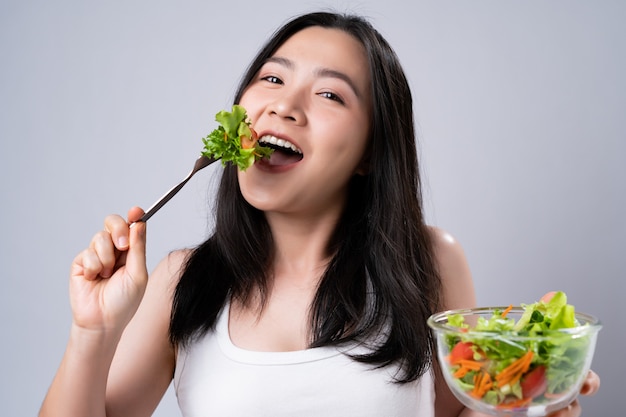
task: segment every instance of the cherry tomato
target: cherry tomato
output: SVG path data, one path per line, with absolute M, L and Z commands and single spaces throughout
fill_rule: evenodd
M 474 344 L 470 342 L 458 342 L 453 348 L 450 353 L 450 362 L 453 363 L 457 362 L 459 360 L 472 360 L 474 356 L 474 352 L 473 348 Z
M 526 374 L 522 379 L 520 383 L 522 389 L 523 397 L 526 398 L 533 398 L 538 396 L 542 394 L 546 391 L 547 387 L 547 381 L 545 375 L 546 368 L 542 365 L 540 365 L 535 368 Z
M 258 135 L 256 131 L 252 128 L 249 128 L 251 134 L 250 137 L 244 134 L 240 135 L 240 139 L 242 148 L 245 149 L 249 149 L 253 148 L 256 144 L 258 140 Z

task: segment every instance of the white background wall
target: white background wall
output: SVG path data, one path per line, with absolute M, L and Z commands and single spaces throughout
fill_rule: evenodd
M 626 47 L 626 3 L 620 0 L 506 1 L 365 0 L 339 3 L 283 0 L 225 2 L 197 1 L 109 1 L 105 2 L 0 0 L 0 187 L 2 198 L 0 222 L 0 316 L 3 326 L 0 348 L 0 416 L 34 416 L 63 353 L 70 322 L 67 292 L 68 271 L 71 260 L 101 226 L 105 215 L 137 204 L 146 207 L 188 172 L 201 149 L 201 138 L 214 128 L 213 115 L 230 104 L 235 86 L 253 54 L 274 29 L 294 14 L 330 6 L 367 15 L 397 50 L 414 90 L 430 222 L 451 231 L 464 244 L 474 273 L 479 304 L 529 303 L 550 289 L 565 290 L 579 310 L 598 315 L 604 322 L 593 367 L 601 374 L 603 386 L 597 397 L 582 400 L 586 416 L 621 416 L 625 341 L 623 302 L 624 298 L 625 173 Z M 216 168 L 201 173 L 149 223 L 149 267 L 172 249 L 196 244 L 207 234 L 207 192 L 216 177 Z M 177 416 L 175 399 L 170 390 L 155 416 Z

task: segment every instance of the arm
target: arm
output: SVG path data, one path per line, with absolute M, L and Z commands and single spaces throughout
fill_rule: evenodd
M 72 265 L 70 281 L 70 296 L 73 318 L 69 341 L 62 361 L 40 410 L 40 416 L 88 416 L 98 417 L 119 415 L 130 416 L 149 416 L 171 380 L 174 364 L 173 350 L 167 342 L 167 325 L 169 321 L 171 272 L 172 268 L 167 260 L 159 265 L 148 283 L 145 262 L 145 224 L 137 223 L 132 229 L 120 216 L 108 216 L 105 222 L 105 230 L 96 234 L 88 247 L 76 257 Z M 143 211 L 139 209 L 131 209 L 128 219 L 138 219 Z
M 111 366 L 108 378 L 106 394 L 107 417 L 120 416 L 151 416 L 172 380 L 175 366 L 175 350 L 169 341 L 169 324 L 173 291 L 178 280 L 180 268 L 185 258 L 185 252 L 178 251 L 164 258 L 155 269 L 150 276 L 144 297 L 135 315 L 126 328 L 118 345 Z
M 464 308 L 470 308 L 476 306 L 476 300 L 471 272 L 462 247 L 451 235 L 441 229 L 431 228 L 439 272 L 442 282 L 442 303 L 441 310 Z M 435 417 L 489 417 L 465 408 L 454 396 L 446 384 L 438 364 L 436 362 L 433 367 L 435 374 Z

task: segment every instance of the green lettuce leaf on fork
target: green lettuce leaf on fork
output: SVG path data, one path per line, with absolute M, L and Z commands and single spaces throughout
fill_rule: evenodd
M 247 115 L 245 108 L 239 105 L 233 105 L 231 112 L 223 110 L 216 114 L 215 119 L 220 125 L 203 139 L 204 147 L 202 155 L 212 158 L 221 159 L 223 166 L 230 162 L 236 165 L 240 170 L 244 171 L 248 168 L 257 160 L 269 157 L 273 151 L 271 148 L 260 146 L 258 143 L 258 138 L 256 133 L 252 127 Z

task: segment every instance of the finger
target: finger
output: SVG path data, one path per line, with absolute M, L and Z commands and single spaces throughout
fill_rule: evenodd
M 142 209 L 138 207 L 134 207 L 129 210 L 128 215 L 129 222 L 135 222 L 132 228 L 130 228 L 130 241 L 128 253 L 126 255 L 126 268 L 130 275 L 136 280 L 137 284 L 144 284 L 147 280 L 146 253 L 146 223 L 138 221 L 144 213 Z
M 581 388 L 580 393 L 582 395 L 590 396 L 595 395 L 598 391 L 600 387 L 600 378 L 598 374 L 590 370 Z
M 139 219 L 143 216 L 144 212 L 140 207 L 133 207 L 128 211 L 127 215 L 129 223 L 133 223 L 139 221 Z
M 121 216 L 117 215 L 110 215 L 105 218 L 104 224 L 104 228 L 111 236 L 112 241 L 115 246 L 118 250 L 123 251 L 127 250 L 129 246 L 129 228 L 128 224 Z
M 108 278 L 112 275 L 116 268 L 116 263 L 117 253 L 111 235 L 106 231 L 99 232 L 93 237 L 89 247 L 91 249 L 90 256 L 94 253 L 99 259 L 101 266 L 99 273 L 100 276 L 104 278 Z
M 553 298 L 556 293 L 556 291 L 550 291 L 541 297 L 540 301 L 547 303 L 548 302 Z
M 71 276 L 82 276 L 84 279 L 91 280 L 98 278 L 103 267 L 100 259 L 93 248 L 87 248 L 80 253 L 74 260 L 71 271 Z

